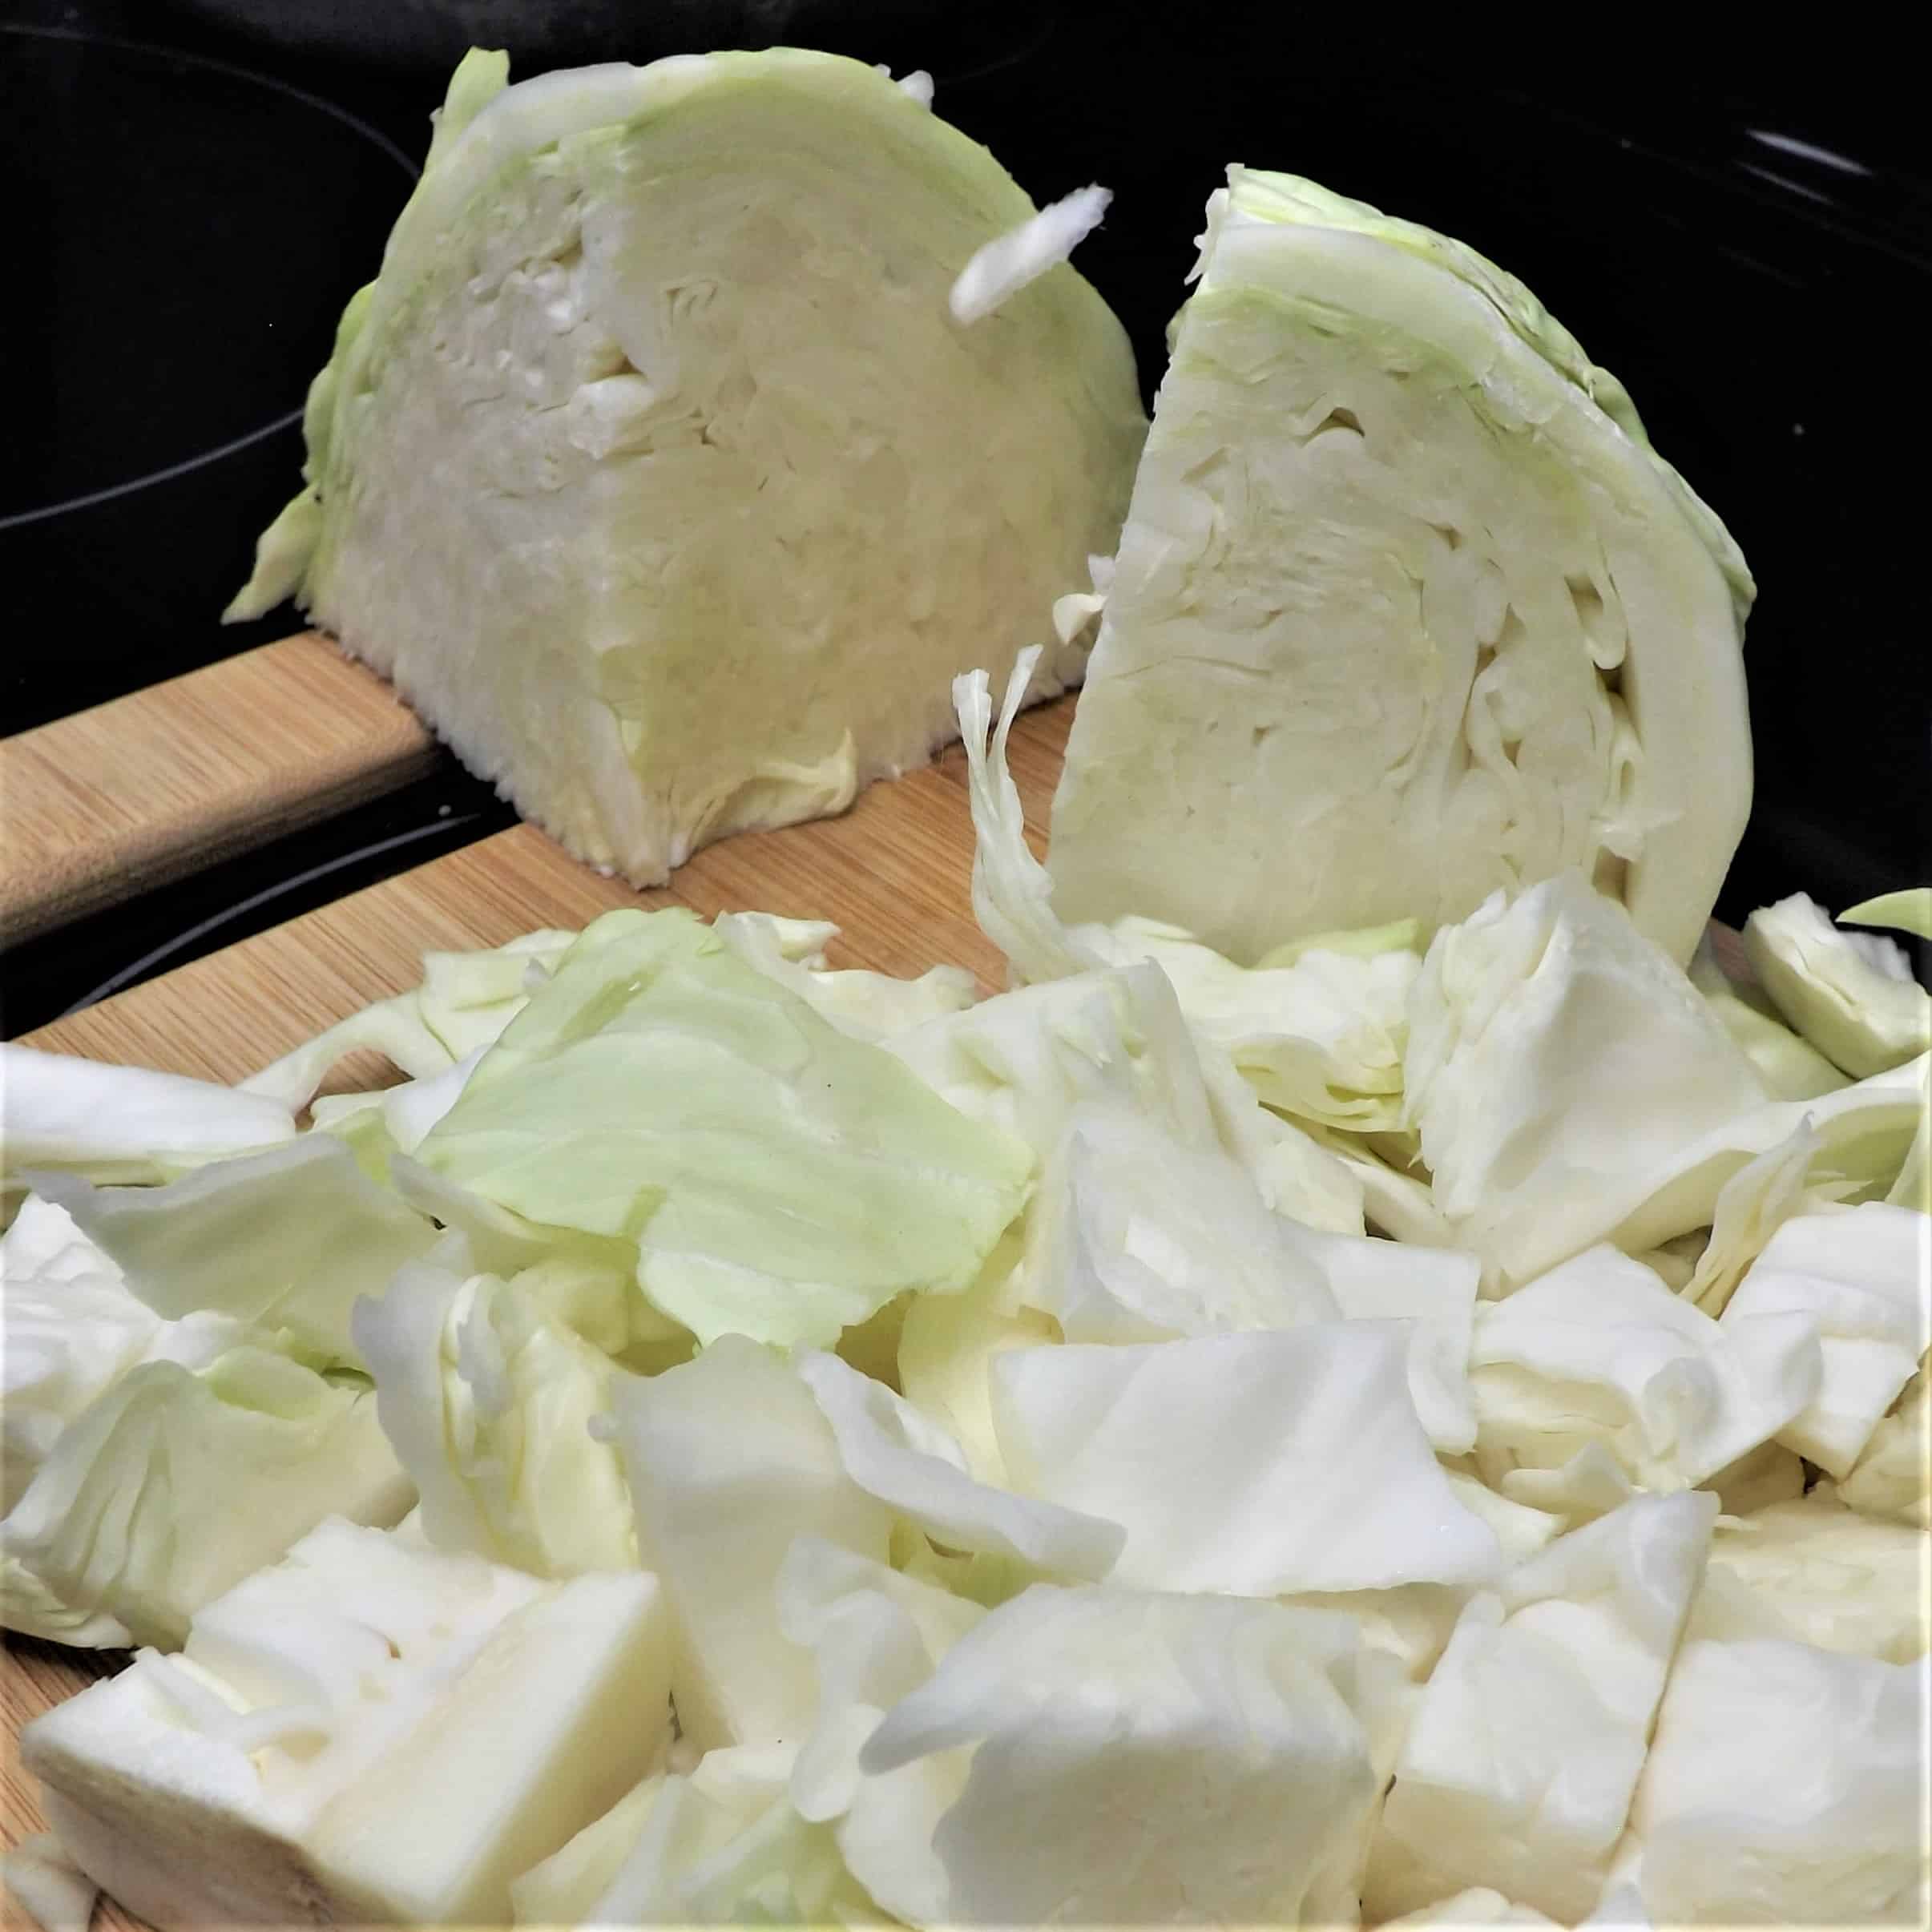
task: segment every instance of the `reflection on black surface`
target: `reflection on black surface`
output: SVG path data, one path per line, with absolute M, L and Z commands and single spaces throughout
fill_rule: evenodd
M 448 760 L 440 771 L 379 801 L 353 808 L 325 825 L 309 828 L 213 869 L 7 950 L 0 1035 L 14 1037 L 137 983 L 447 853 L 515 822 L 512 811 Z
M 257 629 L 223 631 L 220 610 L 247 572 L 254 532 L 295 490 L 300 462 L 299 414 L 308 378 L 326 357 L 341 302 L 370 269 L 413 178 L 414 161 L 391 136 L 304 90 L 219 62 L 153 50 L 111 35 L 13 28 L 0 34 L 0 135 L 10 151 L 4 178 L 35 189 L 9 196 L 10 256 L 33 268 L 10 292 L 6 456 L 0 463 L 0 575 L 14 643 L 0 672 L 0 729 L 15 731 L 189 669 L 292 627 L 286 616 Z

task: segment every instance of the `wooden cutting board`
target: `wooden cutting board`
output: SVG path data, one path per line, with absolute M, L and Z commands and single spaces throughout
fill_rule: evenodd
M 897 782 L 874 784 L 841 819 L 727 840 L 700 853 L 666 889 L 643 894 L 579 865 L 535 829 L 520 825 L 200 960 L 26 1036 L 28 1045 L 224 1080 L 238 1079 L 361 1006 L 417 982 L 423 950 L 494 946 L 537 926 L 576 926 L 617 905 L 685 904 L 707 918 L 723 910 L 758 910 L 836 921 L 844 930 L 833 960 L 907 976 L 945 961 L 970 966 L 988 992 L 1000 984 L 1002 962 L 973 921 L 970 903 L 972 843 L 962 751 L 954 746 L 931 766 Z M 7 1748 L 0 1767 L 0 1839 L 10 1846 L 42 1827 L 32 1781 L 18 1767 L 14 1742 L 23 1724 L 125 1659 L 10 1638 L 0 1675 L 0 1714 Z M 1046 817 L 1073 708 L 1070 698 L 1025 715 L 1014 727 L 1008 752 L 1035 850 L 1044 852 Z M 95 1924 L 129 1929 L 134 1922 L 109 1910 Z M 361 1069 L 365 1084 L 382 1077 L 380 1063 Z M 25 1927 L 17 1914 L 0 1922 Z
M 433 766 L 435 741 L 386 683 L 310 632 L 265 646 L 0 741 L 0 804 L 7 831 L 0 860 L 0 945 L 24 940 L 398 787 Z

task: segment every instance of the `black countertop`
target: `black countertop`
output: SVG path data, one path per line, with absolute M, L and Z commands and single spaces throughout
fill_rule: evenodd
M 995 150 L 1039 200 L 1099 179 L 1118 199 L 1079 262 L 1127 323 L 1151 394 L 1207 194 L 1231 159 L 1293 170 L 1459 236 L 1521 274 L 1632 391 L 1659 446 L 1726 518 L 1760 580 L 1748 649 L 1758 803 L 1719 911 L 1727 918 L 1799 888 L 1835 907 L 1927 871 L 1928 674 L 1915 566 L 1929 413 L 1915 364 L 1932 294 L 1932 182 L 1906 78 L 1861 45 L 1776 38 L 1699 58 L 1632 46 L 1576 52 L 1500 34 L 1413 39 L 1271 8 L 1172 10 L 799 3 L 789 37 L 935 74 L 940 111 Z M 11 298 L 2 305 L 8 419 L 0 467 L 0 730 L 18 730 L 288 631 L 292 614 L 224 629 L 218 612 L 247 571 L 254 534 L 296 486 L 300 401 L 348 293 L 369 275 L 412 179 L 443 74 L 268 42 L 211 22 L 211 0 L 140 5 L 0 4 L 0 128 L 14 220 Z M 510 822 L 495 798 L 450 761 L 417 786 L 5 956 L 5 1028 L 10 1033 Z M 712 44 L 702 5 L 635 10 L 624 58 Z

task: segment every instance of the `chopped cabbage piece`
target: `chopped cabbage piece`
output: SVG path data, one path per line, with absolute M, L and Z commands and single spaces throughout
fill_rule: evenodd
M 1907 1664 L 1924 1656 L 1932 1639 L 1932 1603 L 1926 1599 L 1932 1549 L 1922 1529 L 1863 1516 L 1845 1505 L 1825 1482 L 1801 1498 L 1773 1505 L 1740 1519 L 1720 1522 L 1713 1540 L 1704 1591 L 1693 1609 L 1689 1635 L 1718 1638 L 1781 1637 L 1851 1655 Z
M 258 1155 L 207 1164 L 167 1186 L 98 1188 L 79 1176 L 46 1175 L 42 1191 L 68 1210 L 83 1232 L 121 1267 L 129 1292 L 171 1321 L 207 1310 L 226 1313 L 265 1332 L 281 1331 L 326 1363 L 361 1365 L 350 1329 L 352 1309 L 360 1296 L 380 1293 L 398 1268 L 426 1254 L 439 1237 L 433 1222 L 367 1178 L 345 1145 L 328 1135 L 311 1133 Z
M 877 1777 L 966 1746 L 973 1747 L 962 1788 L 939 1819 L 931 1845 L 945 1876 L 943 1922 L 1018 1924 L 1196 1921 L 1254 1924 L 1331 1923 L 1352 1919 L 1361 1850 L 1398 1725 L 1394 1660 L 1362 1645 L 1352 1619 L 1262 1602 L 1038 1585 L 988 1615 L 950 1646 L 929 1679 L 893 1705 L 860 1752 L 860 1769 Z
M 394 1523 L 410 1507 L 413 1493 L 380 1427 L 374 1401 L 363 1377 L 322 1373 L 268 1348 L 243 1342 L 194 1367 L 163 1357 L 132 1369 L 99 1395 L 61 1434 L 0 1528 L 0 1624 L 61 1642 L 103 1644 L 124 1640 L 175 1648 L 200 1606 L 285 1550 L 328 1515 L 382 1526 Z
M 1639 1499 L 1555 1542 L 1470 1602 L 1417 1704 L 1370 1856 L 1363 1906 L 1378 1918 L 1428 1906 L 1472 1885 L 1491 1885 L 1565 1924 L 1575 1923 L 1598 1901 L 1637 1785 L 1652 1724 L 1704 1565 L 1717 1502 L 1697 1493 Z
M 905 1399 L 830 1354 L 806 1353 L 797 1367 L 833 1430 L 841 1461 L 851 1481 L 950 1549 L 990 1552 L 1051 1577 L 1095 1581 L 1111 1571 L 1126 1539 L 1119 1524 L 1014 1494 L 975 1479 L 954 1439 Z
M 1922 1667 L 1852 1657 L 1785 1640 L 1687 1640 L 1675 1664 L 1631 1815 L 1644 1900 L 1657 1925 L 1835 1925 L 1922 1922 L 1926 1903 L 1923 1738 L 1926 1690 Z
M 1841 931 L 1808 895 L 1798 893 L 1752 914 L 1743 931 L 1745 950 L 1765 990 L 1793 1027 L 1846 1074 L 1861 1078 L 1889 1071 L 1932 1048 L 1932 996 L 1917 983 L 1904 949 L 1884 936 Z
M 384 1430 L 418 1491 L 421 1531 L 434 1547 L 474 1552 L 549 1579 L 637 1566 L 637 1542 L 631 1504 L 614 1446 L 592 1435 L 591 1423 L 607 1408 L 613 1369 L 609 1357 L 571 1331 L 514 1282 L 458 1271 L 434 1260 L 401 1269 L 381 1300 L 362 1303 L 355 1314 L 355 1336 L 375 1381 L 376 1405 Z
M 1785 1221 L 1763 1250 L 1732 1298 L 1724 1321 L 1809 1319 L 1819 1333 L 1822 1371 L 1817 1392 L 1802 1410 L 1781 1427 L 1780 1439 L 1837 1478 L 1849 1474 L 1877 1426 L 1932 1345 L 1932 1220 L 1914 1209 L 1868 1202 L 1848 1212 L 1803 1216 Z
M 264 1148 L 292 1139 L 296 1131 L 292 1109 L 272 1099 L 145 1067 L 121 1067 L 0 1041 L 0 1177 L 11 1184 L 30 1170 L 58 1168 L 102 1182 L 149 1183 L 166 1180 L 208 1161 Z
M 638 1281 L 655 1306 L 707 1342 L 728 1332 L 784 1344 L 826 1346 L 905 1289 L 963 1290 L 1025 1200 L 1033 1162 L 1026 1146 L 948 1106 L 881 1048 L 842 1034 L 802 998 L 752 969 L 688 912 L 610 913 L 587 927 L 474 1072 L 458 1100 L 421 1144 L 417 1158 L 447 1179 L 537 1224 L 636 1243 Z
M 798 1373 L 774 1353 L 740 1336 L 724 1336 L 688 1363 L 649 1378 L 619 1377 L 611 1392 L 615 1430 L 635 1508 L 639 1557 L 663 1585 L 672 1630 L 672 1694 L 682 1732 L 700 1750 L 798 1741 L 812 1722 L 816 1694 L 809 1659 L 782 1639 L 774 1590 L 782 1563 L 795 1537 L 809 1533 L 881 1563 L 888 1554 L 890 1512 L 846 1474 L 833 1432 Z
M 1405 1066 L 1407 1109 L 1419 1132 L 1436 1204 L 1506 1282 L 1527 1281 L 1610 1233 L 1619 1220 L 1619 1178 L 1639 1163 L 1648 1171 L 1765 1103 L 1766 1092 L 1754 1069 L 1673 963 L 1635 929 L 1627 914 L 1570 872 L 1539 884 L 1511 903 L 1498 895 L 1434 940 L 1414 990 Z
M 472 1558 L 442 1555 L 333 1522 L 200 1611 L 179 1659 L 143 1652 L 130 1670 L 82 1692 L 30 1724 L 22 1736 L 22 1760 L 42 1779 L 49 1819 L 74 1861 L 131 1913 L 159 1926 L 327 1922 L 500 1925 L 509 1922 L 509 1882 L 613 1804 L 659 1753 L 668 1718 L 664 1618 L 655 1583 L 643 1575 L 590 1576 L 548 1585 Z
M 1733 1301 L 1720 1323 L 1668 1290 L 1648 1269 L 1606 1246 L 1590 1250 L 1478 1313 L 1470 1362 L 1478 1423 L 1477 1459 L 1486 1478 L 1507 1495 L 1535 1506 L 1592 1513 L 1615 1504 L 1632 1485 L 1665 1492 L 1700 1486 L 1784 1429 L 1816 1395 L 1821 1373 L 1816 1324 L 1804 1313 L 1755 1313 Z
M 1456 1500 L 1418 1421 L 1406 1373 L 1407 1337 L 1394 1322 L 1333 1322 L 1138 1345 L 1067 1345 L 1004 1351 L 990 1362 L 994 1415 L 1005 1458 L 1018 1489 L 1126 1526 L 1127 1539 L 1111 1578 L 1127 1587 L 1273 1596 L 1295 1591 L 1348 1591 L 1420 1582 L 1472 1583 L 1492 1575 L 1501 1561 L 1495 1535 Z

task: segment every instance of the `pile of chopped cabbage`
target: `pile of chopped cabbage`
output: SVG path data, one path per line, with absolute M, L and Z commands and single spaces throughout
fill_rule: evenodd
M 8 1859 L 14 1890 L 46 1926 L 82 1924 L 98 1889 L 161 1928 L 241 1922 L 1656 1926 L 1926 1921 L 1932 1005 L 1886 928 L 1932 936 L 1932 893 L 1900 893 L 1833 919 L 1801 895 L 1749 922 L 1748 979 L 1697 939 L 1748 789 L 1736 632 L 1749 583 L 1718 524 L 1649 449 L 1622 393 L 1515 283 L 1466 250 L 1289 179 L 1237 174 L 1217 204 L 1119 560 L 1056 610 L 1063 652 L 1104 609 L 1047 872 L 1028 847 L 1005 754 L 1038 655 L 999 649 L 952 692 L 967 749 L 978 922 L 1010 964 L 1010 989 L 986 999 L 956 966 L 905 980 L 829 964 L 834 928 L 768 915 L 631 911 L 459 954 L 233 1087 L 0 1047 L 5 1401 L 0 1623 L 69 1646 L 139 1646 L 131 1665 L 37 1720 L 21 1740 L 54 1829 Z M 321 479 L 354 501 L 297 508 L 280 556 L 325 606 L 408 478 L 363 409 L 406 337 L 397 276 L 473 173 L 562 135 L 494 236 L 510 252 L 553 190 L 634 213 L 635 151 L 595 131 L 638 92 L 725 119 L 789 89 L 792 145 L 852 162 L 822 88 L 905 143 L 864 167 L 970 163 L 888 83 L 800 60 L 494 94 L 500 74 L 460 75 L 423 195 L 318 393 Z M 998 240 L 951 291 L 953 322 L 974 325 L 1099 217 L 1092 190 Z M 1063 275 L 1027 325 L 1113 337 Z M 1417 699 L 1411 606 L 1462 655 Z M 317 1097 L 345 1055 L 374 1048 L 398 1083 Z M 516 292 L 560 331 L 575 310 L 546 266 Z M 572 405 L 551 427 L 575 447 L 616 430 Z M 803 385 L 771 433 L 811 440 Z M 726 203 L 775 163 L 721 163 Z
M 978 844 L 975 905 L 1017 983 L 982 1001 L 957 968 L 906 981 L 826 964 L 833 928 L 766 916 L 628 911 L 479 954 L 429 955 L 421 986 L 364 1010 L 233 1089 L 6 1047 L 5 1181 L 26 1193 L 0 1244 L 8 1338 L 0 1617 L 67 1644 L 141 1644 L 134 1666 L 42 1717 L 22 1740 L 56 1833 L 9 1861 L 22 1898 L 55 1917 L 99 1886 L 160 1926 L 333 1914 L 433 1923 L 833 1922 L 1642 1923 L 1913 1918 L 1928 1901 L 1918 1799 L 1926 1686 L 1927 1010 L 1894 945 L 1789 901 L 1752 923 L 1764 989 L 1684 972 L 1575 873 L 1486 903 L 1418 950 L 1412 926 L 1327 935 L 1250 970 L 1152 922 L 1063 926 L 1024 839 L 1003 749 L 1031 666 L 1018 664 L 996 727 L 984 674 L 960 681 Z M 386 1090 L 312 1098 L 338 1059 L 373 1045 L 406 1077 Z M 1910 901 L 1860 914 L 1923 925 Z

